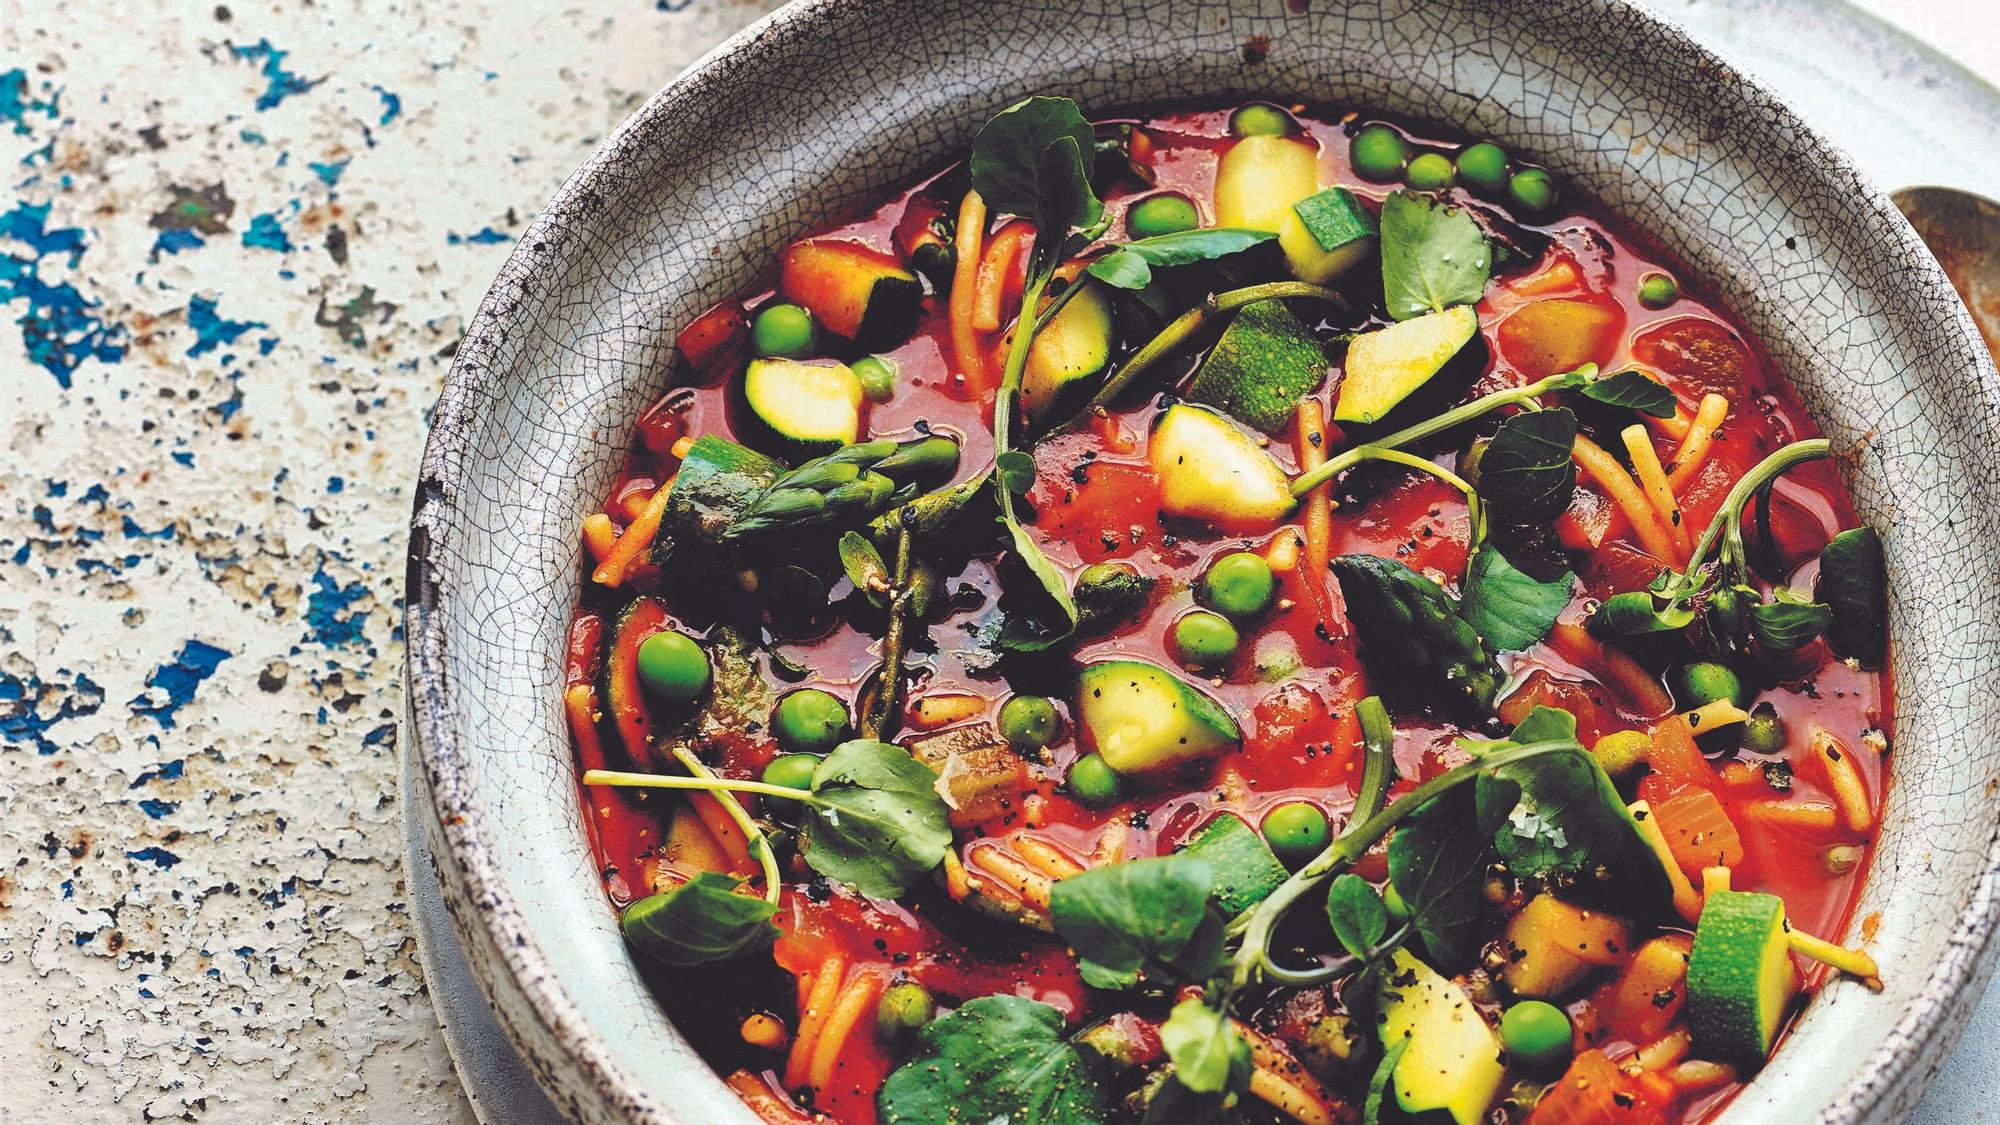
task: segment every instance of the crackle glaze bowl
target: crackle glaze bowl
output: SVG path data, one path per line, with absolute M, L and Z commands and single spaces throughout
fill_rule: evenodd
M 412 808 L 436 857 L 440 886 L 472 966 L 507 1032 L 557 1106 L 579 1120 L 729 1125 L 754 1121 L 661 1014 L 623 945 L 588 852 L 560 701 L 564 629 L 579 596 L 579 521 L 600 502 L 638 414 L 674 376 L 671 337 L 695 312 L 751 282 L 791 237 L 959 151 L 989 113 L 1031 92 L 1070 95 L 1092 112 L 1245 95 L 1373 108 L 1491 138 L 1540 162 L 1652 232 L 1709 280 L 1758 335 L 1833 441 L 1860 512 L 1887 540 L 1898 714 L 1888 813 L 1859 910 L 1887 985 L 1880 995 L 1837 981 L 1816 997 L 1777 1056 L 1724 1114 L 1733 1122 L 1893 1121 L 1913 1105 L 1982 991 L 2000 897 L 2000 697 L 1990 681 L 2000 650 L 2000 380 L 1939 268 L 1885 196 L 1781 101 L 1658 18 L 1616 0 L 1203 0 L 1186 3 L 1103 0 L 821 0 L 791 6 L 731 39 L 650 100 L 572 177 L 521 240 L 469 327 L 434 416 L 411 528 L 407 622 Z

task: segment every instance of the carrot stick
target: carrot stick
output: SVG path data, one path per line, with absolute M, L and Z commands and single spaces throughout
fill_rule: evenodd
M 1742 806 L 1743 814 L 1768 827 L 1778 827 L 1813 833 L 1834 833 L 1840 826 L 1840 813 L 1834 806 L 1824 803 L 1774 798 L 1749 802 Z
M 1549 643 L 1562 656 L 1589 671 L 1617 693 L 1627 705 L 1648 716 L 1663 715 L 1672 710 L 1672 701 L 1656 679 L 1626 653 L 1603 644 L 1581 624 L 1558 622 L 1550 632 Z
M 663 517 L 674 478 L 669 478 L 653 494 L 639 515 L 616 541 L 613 550 L 595 570 L 592 577 L 595 582 L 612 587 L 622 584 L 630 567 L 641 559 L 653 543 Z
M 1305 539 L 1304 559 L 1306 570 L 1312 581 L 1320 581 L 1327 572 L 1330 558 L 1331 524 L 1331 481 L 1312 490 L 1303 498 Z M 1300 472 L 1308 472 L 1324 464 L 1327 458 L 1324 408 L 1317 399 L 1308 398 L 1299 407 L 1297 418 L 1297 452 Z
M 979 265 L 973 292 L 973 328 L 982 333 L 998 332 L 1002 325 L 1002 303 L 1009 279 L 1034 232 L 1031 224 L 1018 221 L 1005 225 L 989 240 Z
M 874 1011 L 886 983 L 884 973 L 864 969 L 856 975 L 857 979 L 844 986 L 824 1024 L 812 1054 L 807 1074 L 807 1084 L 816 1089 L 822 1089 L 831 1083 L 835 1064 L 848 1039 L 865 1015 Z
M 1644 419 L 1668 437 L 1676 441 L 1683 441 L 1688 433 L 1693 421 L 1685 406 L 1676 401 L 1674 414 L 1667 418 L 1659 418 L 1648 416 Z
M 1054 879 L 1062 879 L 1081 873 L 1085 868 L 1069 856 L 1041 839 L 1023 834 L 1014 836 L 1015 849 L 1030 866 Z
M 797 1088 L 806 1084 L 816 1046 L 846 976 L 847 962 L 844 954 L 836 952 L 829 955 L 812 974 L 800 978 L 801 1002 L 798 1032 L 788 1056 L 784 1076 L 784 1084 L 789 1088 Z
M 1693 923 L 1699 918 L 1702 902 L 1700 894 L 1692 885 L 1676 860 L 1660 826 L 1648 803 L 1642 800 L 1632 803 L 1628 808 L 1640 835 L 1657 857 L 1668 878 L 1675 910 L 1689 923 Z
M 948 313 L 953 349 L 953 367 L 960 384 L 982 392 L 988 388 L 987 370 L 979 349 L 977 335 L 973 321 L 976 283 L 987 216 L 985 204 L 977 192 L 968 190 L 961 204 L 956 231 L 956 260 Z
M 1682 521 L 1678 504 L 1645 427 L 1634 423 L 1622 430 L 1620 436 L 1636 471 L 1637 479 L 1656 515 L 1666 527 L 1677 549 L 1677 557 L 1685 555 L 1690 545 Z
M 1044 914 L 1048 911 L 1053 880 L 1046 875 L 1036 871 L 1024 861 L 996 845 L 975 848 L 976 856 L 972 857 L 981 869 L 1014 892 L 1023 903 Z
M 1699 409 L 1674 455 L 1674 465 L 1668 476 L 1669 484 L 1676 494 L 1690 482 L 1705 462 L 1716 430 L 1726 418 L 1728 411 L 1728 401 L 1723 396 L 1711 392 L 1702 398 Z
M 1826 780 L 1828 789 L 1848 828 L 1857 833 L 1866 833 L 1873 827 L 1874 814 L 1866 787 L 1853 760 L 1852 752 L 1835 735 L 1823 729 L 1815 729 L 1810 745 L 1810 752 Z
M 613 553 L 618 535 L 615 524 L 607 514 L 600 512 L 586 517 L 582 525 L 582 534 L 586 547 L 594 560 L 601 563 Z
M 1588 438 L 1578 434 L 1572 455 L 1579 466 L 1602 486 L 1615 504 L 1631 522 L 1642 547 L 1658 558 L 1669 559 L 1681 556 L 1671 534 L 1663 525 L 1637 484 L 1618 461 Z

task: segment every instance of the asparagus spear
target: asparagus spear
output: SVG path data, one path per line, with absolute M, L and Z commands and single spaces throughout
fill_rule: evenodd
M 779 477 L 729 524 L 720 537 L 724 544 L 738 545 L 770 533 L 859 525 L 913 498 L 927 485 L 949 477 L 957 468 L 960 452 L 956 441 L 938 435 L 898 442 L 886 439 L 852 444 L 805 463 Z

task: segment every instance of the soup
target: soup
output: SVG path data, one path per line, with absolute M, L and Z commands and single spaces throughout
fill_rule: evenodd
M 1090 122 L 1066 99 L 1033 98 L 995 114 L 964 159 L 780 253 L 764 288 L 717 305 L 679 331 L 674 383 L 639 422 L 628 464 L 584 529 L 586 589 L 571 631 L 565 698 L 606 894 L 662 1005 L 751 1108 L 770 1122 L 1514 1120 L 1547 1125 L 1702 1120 L 1760 1067 L 1805 998 L 1842 976 L 1877 985 L 1868 955 L 1818 938 L 1846 929 L 1886 789 L 1890 726 L 1880 543 L 1857 519 L 1810 420 L 1740 323 L 1658 245 L 1513 153 L 1376 118 L 1262 104 Z

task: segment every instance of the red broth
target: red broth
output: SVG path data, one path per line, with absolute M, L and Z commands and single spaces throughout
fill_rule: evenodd
M 1073 1029 L 1118 1008 L 1118 997 L 1087 989 L 1059 939 L 968 913 L 941 890 L 886 903 L 816 879 L 795 861 L 788 867 L 774 960 L 657 973 L 659 999 L 709 1058 L 770 1120 L 876 1121 L 876 1089 L 897 1060 L 863 1021 L 813 1083 L 784 1047 L 747 1043 L 742 1021 L 763 1012 L 791 1036 L 813 1018 L 814 983 L 832 965 L 849 993 L 907 977 L 954 1001 L 1004 992 L 1052 1004 Z M 1244 745 L 1188 784 L 1144 791 L 1103 809 L 1070 798 L 1061 782 L 1082 749 L 1067 711 L 1061 739 L 1026 765 L 1027 791 L 995 820 L 958 833 L 957 854 L 969 871 L 1025 834 L 1079 865 L 1168 853 L 1222 811 L 1256 825 L 1279 803 L 1310 800 L 1339 825 L 1353 802 L 1361 761 L 1355 703 L 1371 691 L 1335 582 L 1301 568 L 1280 572 L 1279 610 L 1244 628 L 1240 651 L 1203 683 L 1242 723 Z M 1674 390 L 1685 411 L 1711 390 L 1733 406 L 1705 465 L 1679 494 L 1690 528 L 1703 528 L 1742 471 L 1784 443 L 1816 432 L 1770 358 L 1698 279 L 1644 234 L 1573 194 L 1530 230 L 1550 240 L 1539 260 L 1500 270 L 1477 310 L 1489 359 L 1467 396 L 1595 361 L 1604 371 L 1644 370 Z M 1761 691 L 1790 732 L 1782 754 L 1718 756 L 1706 783 L 1741 834 L 1733 887 L 1782 895 L 1793 926 L 1826 936 L 1846 929 L 1873 834 L 1828 823 L 1825 778 L 1807 764 L 1804 732 L 1821 726 L 1852 746 L 1873 814 L 1888 785 L 1886 750 L 1871 733 L 1892 727 L 1888 676 L 1843 662 L 1815 641 Z M 1125 656 L 1180 667 L 1166 639 L 1208 563 L 1233 550 L 1268 552 L 1299 525 L 1238 537 L 1164 520 L 1144 445 L 1159 404 L 1146 401 L 1038 446 L 1032 534 L 1070 578 L 1088 564 L 1120 559 L 1161 581 L 1138 619 L 1077 643 L 1067 666 Z M 1659 565 L 1616 528 L 1600 543 L 1612 505 L 1588 482 L 1556 529 L 1583 587 L 1553 639 L 1511 657 L 1503 718 L 1543 701 L 1575 712 L 1584 745 L 1609 732 L 1646 729 L 1666 718 L 1665 689 L 1621 677 L 1579 627 L 1588 599 L 1645 586 Z M 640 421 L 629 462 L 604 501 L 612 530 L 623 530 L 676 467 L 674 444 L 683 437 L 742 431 L 731 389 L 744 315 L 772 298 L 768 287 L 721 304 L 681 337 L 682 351 L 720 366 L 710 382 L 688 371 Z M 1450 585 L 1465 569 L 1469 522 L 1463 498 L 1436 478 L 1373 466 L 1334 483 L 1332 550 L 1389 556 Z M 908 437 L 924 426 L 962 439 L 961 480 L 991 464 L 990 401 L 952 377 L 945 301 L 930 299 L 915 335 L 888 353 L 901 370 L 895 397 L 866 408 L 863 435 Z M 977 556 L 945 579 L 951 606 L 915 655 L 907 698 L 975 696 L 957 724 L 992 720 L 1009 691 L 973 642 L 1000 592 L 996 556 Z M 668 847 L 675 794 L 593 787 L 582 794 L 611 905 L 622 906 L 700 865 Z M 1217 157 L 1231 143 L 1224 109 L 1138 119 L 1154 187 L 1126 180 L 1106 197 L 1114 240 L 1134 199 L 1169 189 L 1196 199 L 1210 223 Z M 1809 589 L 1818 549 L 1857 518 L 1833 471 L 1821 462 L 1790 472 L 1775 491 L 1768 544 L 1793 585 Z M 880 638 L 834 613 L 816 634 L 779 638 L 761 666 L 781 687 L 816 686 L 853 701 L 879 660 Z M 569 683 L 597 683 L 609 624 L 636 592 L 659 595 L 659 627 L 707 628 L 701 591 L 654 588 L 658 576 L 641 563 L 617 589 L 590 582 L 572 637 Z M 1578 1042 L 1622 1064 L 1661 1031 L 1615 1003 L 1615 968 L 1568 1003 Z M 898 256 L 931 216 L 955 210 L 924 181 L 850 221 L 816 231 Z M 1468 758 L 1453 740 L 1473 732 L 1432 716 L 1397 716 L 1397 792 Z M 1349 165 L 1351 121 L 1299 114 L 1319 150 L 1320 184 L 1349 187 L 1376 208 L 1393 187 L 1364 180 Z M 1674 1084 L 1670 1067 L 1648 1088 L 1659 1120 L 1701 1121 L 1727 1100 L 1736 1082 Z M 573 703 L 580 766 L 641 769 L 586 692 Z M 1250 1022 L 1289 1046 L 1334 1001 L 1321 989 L 1270 1001 Z M 721 740 L 713 765 L 728 777 L 754 778 L 778 751 L 767 727 Z M 1657 271 L 1678 279 L 1680 299 L 1660 310 L 1638 300 L 1639 279 Z M 1639 785 L 1656 808 L 1688 789 L 1690 780 L 1656 771 Z M 1367 1071 L 1326 1076 L 1344 1114 L 1360 1105 Z M 1274 440 L 1270 451 L 1290 470 L 1298 460 L 1289 440 Z M 1418 146 L 1452 149 L 1459 141 L 1409 132 Z M 1358 870 L 1382 879 L 1379 849 Z M 1316 396 L 1330 412 L 1337 377 Z M 837 605 L 852 589 L 839 579 L 829 594 Z M 808 1106 L 787 1117 L 787 1089 Z

